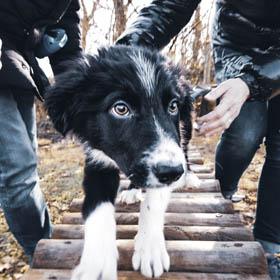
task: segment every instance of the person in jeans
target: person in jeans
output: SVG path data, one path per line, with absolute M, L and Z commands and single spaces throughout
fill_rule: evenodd
M 42 193 L 40 189 L 37 168 L 37 151 L 35 109 L 35 96 L 43 100 L 44 88 L 48 85 L 48 81 L 43 72 L 39 67 L 35 57 L 36 53 L 42 46 L 42 39 L 48 30 L 54 30 L 58 28 L 64 30 L 68 39 L 64 47 L 49 55 L 50 61 L 54 74 L 60 73 L 64 69 L 59 63 L 77 56 L 81 53 L 79 23 L 80 19 L 78 14 L 79 4 L 78 0 L 45 1 L 35 0 L 11 0 L 7 1 L 0 1 L 0 36 L 2 43 L 1 53 L 0 90 L 0 204 L 10 229 L 31 260 L 38 241 L 42 238 L 49 238 L 51 234 L 51 225 L 48 210 Z M 43 54 L 41 50 L 40 57 L 45 56 L 49 53 Z
M 261 143 L 266 139 L 266 157 L 259 183 L 256 220 L 254 228 L 254 235 L 261 243 L 267 253 L 280 253 L 280 114 L 280 62 L 280 1 L 274 0 L 242 0 L 217 0 L 212 39 L 216 76 L 219 86 L 208 94 L 207 99 L 214 101 L 217 100 L 219 104 L 213 111 L 199 119 L 200 133 L 209 136 L 215 133 L 224 131 L 218 144 L 216 152 L 216 178 L 220 180 L 222 192 L 225 198 L 231 199 L 237 189 L 239 180 L 251 161 Z M 172 38 L 187 24 L 200 1 L 196 0 L 154 0 L 151 4 L 141 10 L 137 18 L 117 41 L 118 44 L 135 45 L 140 45 L 155 49 L 160 49 L 169 43 Z M 279 265 L 274 259 L 269 262 L 273 279 L 280 279 L 280 272 Z

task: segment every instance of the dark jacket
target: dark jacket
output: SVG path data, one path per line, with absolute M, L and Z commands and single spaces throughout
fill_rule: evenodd
M 251 98 L 266 99 L 280 91 L 280 22 L 279 18 L 280 10 L 280 0 L 217 0 L 217 6 L 213 31 L 213 39 L 214 55 L 218 80 L 239 77 L 247 83 L 250 89 Z M 143 8 L 135 21 L 118 40 L 117 43 L 126 44 L 144 45 L 153 48 L 163 48 L 189 21 L 200 0 L 155 0 L 148 6 Z
M 68 37 L 68 41 L 64 47 L 56 53 L 50 56 L 50 61 L 54 74 L 56 74 L 63 70 L 59 65 L 62 61 L 78 55 L 82 52 L 80 44 L 80 39 L 79 18 L 78 11 L 80 7 L 78 0 L 50 0 L 46 1 L 36 0 L 8 0 L 0 1 L 0 37 L 3 43 L 1 60 L 3 65 L 0 71 L 0 88 L 10 88 L 32 92 L 42 99 L 44 89 L 48 84 L 48 80 L 38 65 L 34 54 L 34 50 L 43 35 L 42 30 L 44 27 L 51 28 L 61 28 L 65 29 Z

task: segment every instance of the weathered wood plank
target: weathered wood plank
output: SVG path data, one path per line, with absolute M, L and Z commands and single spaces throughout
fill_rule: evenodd
M 200 152 L 198 151 L 188 151 L 187 153 L 188 157 L 200 157 L 201 158 L 202 157 Z
M 199 197 L 173 198 L 172 197 L 167 208 L 167 213 L 200 213 L 198 212 L 205 213 L 229 213 L 227 214 L 234 213 L 233 205 L 231 201 L 220 198 L 207 197 Z M 140 207 L 140 203 L 128 204 L 130 205 L 117 203 L 115 207 L 116 212 L 138 212 Z M 70 212 L 76 212 L 81 211 L 83 200 L 81 199 L 74 199 L 70 206 Z
M 253 241 L 254 239 L 252 234 L 250 230 L 244 227 L 226 227 L 192 226 L 165 226 L 164 231 L 166 241 L 167 240 L 193 240 L 216 241 Z M 62 224 L 64 225 L 55 225 L 53 229 L 53 239 L 83 239 L 84 235 L 84 227 L 81 225 Z M 134 239 L 138 229 L 138 225 L 117 225 L 117 239 Z
M 210 171 L 211 172 L 199 173 L 194 172 L 199 179 L 215 179 L 215 177 L 214 173 Z M 125 175 L 121 173 L 120 175 L 120 179 L 123 180 L 128 180 L 128 179 Z
M 212 171 L 212 173 L 195 173 L 198 178 L 201 179 L 215 179 L 215 175 Z
M 204 178 L 206 179 L 201 178 L 201 182 L 199 187 L 186 186 L 186 187 L 176 190 L 174 191 L 177 192 L 219 192 L 220 190 L 220 185 L 218 180 L 209 178 Z M 119 189 L 121 190 L 126 189 L 128 188 L 130 184 L 130 180 L 126 179 L 122 179 L 121 181 L 120 179 L 120 185 Z
M 195 192 L 173 192 L 171 195 L 172 198 L 178 198 L 176 199 L 183 198 L 201 198 L 206 197 L 210 199 L 211 198 L 218 199 L 222 199 L 223 197 L 221 193 L 219 192 L 210 192 L 212 193 L 203 192 L 199 193 Z
M 212 179 L 201 179 L 201 182 L 199 187 L 186 186 L 186 187 L 181 189 L 177 189 L 176 192 L 220 192 L 220 185 L 218 180 Z
M 243 225 L 239 214 L 231 214 L 209 213 L 165 213 L 165 225 L 193 226 L 209 226 L 232 227 L 242 227 Z M 139 213 L 116 213 L 115 215 L 117 224 L 124 225 L 134 225 L 138 224 Z M 81 214 L 78 212 L 74 213 L 67 213 L 63 215 L 62 223 L 67 224 L 83 224 L 83 220 Z
M 268 275 L 246 274 L 247 275 L 241 274 L 231 274 L 223 273 L 225 274 L 219 273 L 221 274 L 215 273 L 184 273 L 168 272 L 170 273 L 165 273 L 157 280 L 219 280 L 269 280 Z M 65 270 L 43 269 L 33 269 L 23 276 L 22 280 L 70 280 L 71 274 L 71 270 Z M 139 272 L 125 271 L 119 271 L 118 274 L 118 280 L 150 280 L 150 278 L 142 277 Z
M 232 273 L 265 274 L 267 270 L 267 266 L 261 246 L 258 242 L 225 242 L 203 241 L 167 241 L 166 243 L 171 262 L 170 271 L 183 272 L 194 272 L 207 273 L 211 272 L 220 273 Z M 42 240 L 38 243 L 33 262 L 33 268 L 60 269 L 71 269 L 79 263 L 83 244 L 83 240 Z M 134 242 L 131 240 L 118 240 L 117 243 L 119 251 L 119 255 L 118 270 L 132 270 L 131 260 L 133 252 L 133 246 Z
M 188 162 L 192 164 L 194 164 L 203 165 L 204 163 L 204 159 L 200 156 L 190 156 L 192 157 L 188 157 Z
M 202 165 L 204 166 L 193 164 L 191 166 L 191 170 L 196 173 L 209 173 L 213 172 L 213 168 L 212 168 L 208 166 Z

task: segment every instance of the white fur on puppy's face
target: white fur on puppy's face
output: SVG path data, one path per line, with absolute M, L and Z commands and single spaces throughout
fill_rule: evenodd
M 71 280 L 117 280 L 117 264 L 118 254 L 116 242 L 116 224 L 114 214 L 114 206 L 108 202 L 100 204 L 88 217 L 85 222 L 85 230 L 84 247 L 80 263 L 74 270 Z
M 148 168 L 149 172 L 146 184 L 148 188 L 149 187 L 155 188 L 156 187 L 166 187 L 167 185 L 160 182 L 153 172 L 152 168 L 157 165 L 164 164 L 168 166 L 176 166 L 181 165 L 184 169 L 184 173 L 180 178 L 180 179 L 167 186 L 176 189 L 185 186 L 186 180 L 186 175 L 185 177 L 186 169 L 186 162 L 184 153 L 182 149 L 176 141 L 169 137 L 169 136 L 163 129 L 160 125 L 157 120 L 154 120 L 155 125 L 158 137 L 158 142 L 148 151 L 144 153 L 145 155 L 142 161 Z

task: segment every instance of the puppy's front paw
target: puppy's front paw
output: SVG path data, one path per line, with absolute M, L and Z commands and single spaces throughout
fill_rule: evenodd
M 118 252 L 116 244 L 109 248 L 105 246 L 101 247 L 97 247 L 95 253 L 91 252 L 83 255 L 81 259 L 81 263 L 74 269 L 71 280 L 117 280 L 117 268 Z M 103 243 L 100 240 L 99 243 Z
M 201 181 L 197 176 L 197 175 L 190 171 L 188 171 L 186 177 L 186 184 L 188 187 L 192 187 L 196 188 L 200 187 L 201 183 Z
M 117 203 L 133 204 L 139 202 L 143 201 L 144 200 L 143 195 L 141 189 L 132 189 L 130 190 L 124 190 L 120 192 L 117 198 Z
M 102 252 L 99 252 L 93 257 L 82 256 L 84 257 L 79 265 L 73 271 L 71 280 L 117 280 L 117 263 L 118 255 L 117 248 L 114 252 L 106 255 Z
M 164 271 L 168 271 L 170 266 L 170 259 L 168 253 L 166 249 L 165 241 L 163 233 L 157 235 L 151 236 L 144 235 L 138 233 L 135 238 L 135 249 L 132 260 L 134 270 L 140 270 L 142 274 L 146 277 L 158 277 L 162 275 Z

